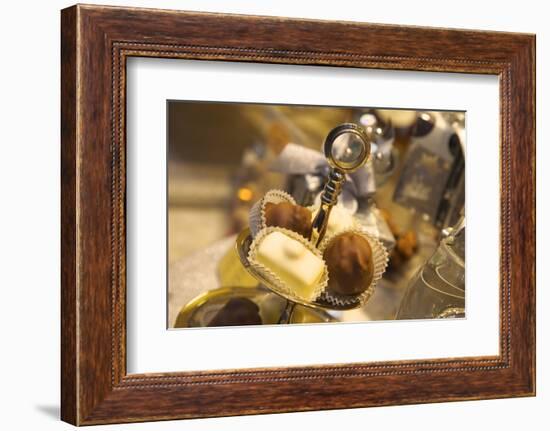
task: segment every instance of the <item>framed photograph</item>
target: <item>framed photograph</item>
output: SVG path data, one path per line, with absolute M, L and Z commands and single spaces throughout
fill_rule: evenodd
M 535 395 L 535 35 L 83 5 L 76 5 L 61 12 L 62 224 L 62 350 L 61 419 L 83 425 L 528 396 Z

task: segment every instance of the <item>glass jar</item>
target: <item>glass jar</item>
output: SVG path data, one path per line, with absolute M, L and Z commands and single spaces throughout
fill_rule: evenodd
M 458 318 L 465 317 L 465 229 L 464 216 L 454 227 L 443 232 L 447 236 L 442 239 L 439 246 L 431 257 L 412 279 L 401 303 L 396 319 Z

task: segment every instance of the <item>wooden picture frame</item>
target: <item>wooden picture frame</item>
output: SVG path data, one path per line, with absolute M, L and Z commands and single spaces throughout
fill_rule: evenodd
M 247 16 L 79 5 L 62 10 L 61 43 L 62 54 L 61 133 L 62 245 L 61 416 L 64 421 L 77 425 L 345 408 L 535 395 L 535 35 Z M 126 369 L 125 272 L 125 64 L 131 56 L 313 65 L 402 70 L 454 72 L 499 75 L 500 88 L 501 213 L 500 220 L 500 355 L 496 356 L 276 368 L 127 375 Z

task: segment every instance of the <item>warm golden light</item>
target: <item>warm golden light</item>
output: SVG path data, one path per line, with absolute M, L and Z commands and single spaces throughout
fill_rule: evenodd
M 251 200 L 253 196 L 253 194 L 252 190 L 246 187 L 244 187 L 239 189 L 237 194 L 239 199 L 242 201 L 247 202 Z

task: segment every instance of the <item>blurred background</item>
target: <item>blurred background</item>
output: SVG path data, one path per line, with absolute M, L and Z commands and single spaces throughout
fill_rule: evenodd
M 380 320 L 411 318 L 464 317 L 464 184 L 465 114 L 461 112 L 439 112 L 415 110 L 169 101 L 168 106 L 168 242 L 169 286 L 168 327 L 206 326 L 235 290 L 247 296 L 258 285 L 243 269 L 234 252 L 235 236 L 248 225 L 248 209 L 270 189 L 283 189 L 291 193 L 298 203 L 305 206 L 313 204 L 322 190 L 328 169 L 322 162 L 321 148 L 329 131 L 341 123 L 352 122 L 364 127 L 371 137 L 372 158 L 365 167 L 364 181 L 345 189 L 340 203 L 353 213 L 365 230 L 381 239 L 390 254 L 390 265 L 369 302 L 362 309 L 315 314 L 311 309 L 295 312 L 295 323 Z M 260 306 L 263 323 L 272 323 L 282 302 L 267 291 L 250 298 Z M 293 163 L 300 158 L 299 168 Z

